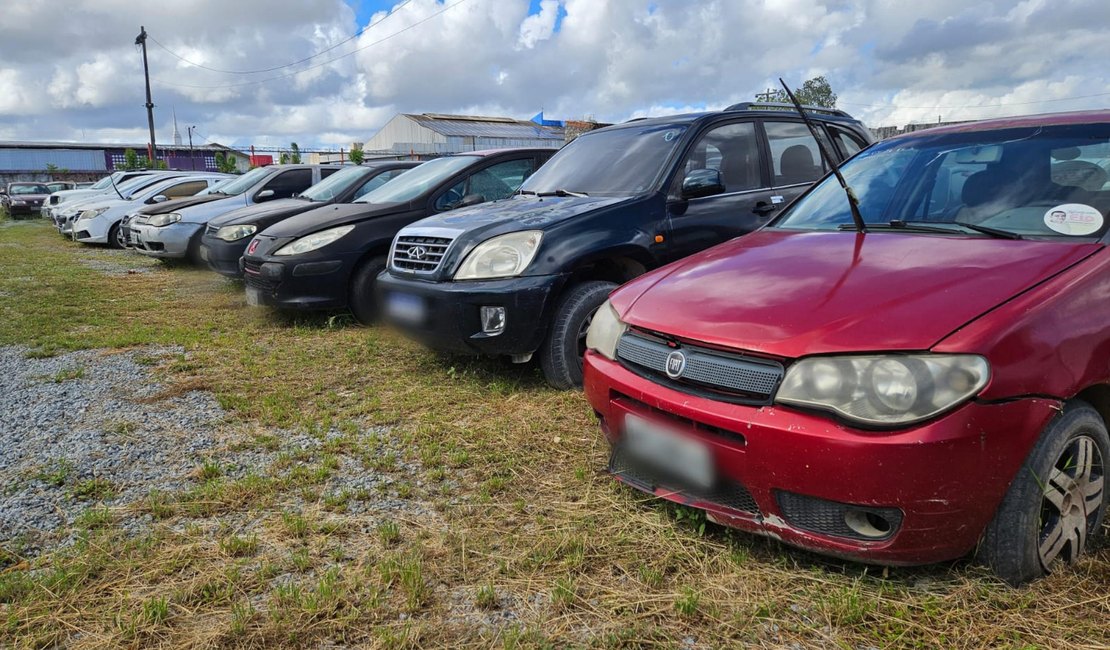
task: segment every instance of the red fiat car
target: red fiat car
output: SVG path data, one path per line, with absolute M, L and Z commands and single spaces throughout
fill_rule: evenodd
M 711 520 L 830 555 L 879 564 L 927 564 L 973 553 L 1010 584 L 1022 584 L 1075 561 L 1103 527 L 1110 404 L 1110 237 L 1106 223 L 1110 202 L 1110 110 L 998 120 L 922 131 L 876 143 L 843 165 L 843 176 L 858 198 L 858 222 L 836 177 L 826 177 L 765 228 L 642 276 L 614 292 L 592 319 L 584 362 L 584 388 L 611 446 L 610 471 L 618 480 L 648 493 L 703 509 Z

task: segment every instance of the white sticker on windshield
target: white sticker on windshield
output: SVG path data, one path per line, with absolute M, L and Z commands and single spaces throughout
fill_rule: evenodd
M 1078 236 L 1090 235 L 1098 231 L 1102 228 L 1104 221 L 1102 214 L 1096 209 L 1084 204 L 1063 204 L 1051 208 L 1044 214 L 1044 222 L 1047 227 L 1056 232 L 1067 235 Z

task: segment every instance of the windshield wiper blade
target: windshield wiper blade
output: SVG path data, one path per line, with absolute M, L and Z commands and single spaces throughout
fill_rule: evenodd
M 519 189 L 518 194 L 523 195 L 534 195 L 538 194 L 534 191 L 528 190 L 520 190 Z
M 1021 240 L 1025 237 L 1017 233 L 985 226 L 959 221 L 952 222 L 965 228 L 981 233 L 990 235 L 995 237 L 1016 240 Z
M 955 230 L 931 225 L 910 223 L 900 220 L 893 220 L 888 223 L 869 223 L 865 226 L 869 229 L 884 230 L 894 230 L 916 232 L 929 232 L 949 234 L 954 234 L 959 232 Z M 858 227 L 854 223 L 850 224 L 838 224 L 838 230 L 845 231 L 857 231 Z
M 561 189 L 547 192 L 537 192 L 535 196 L 544 197 L 548 196 L 565 197 L 575 197 L 579 198 L 588 197 L 588 194 L 584 192 L 577 192 Z

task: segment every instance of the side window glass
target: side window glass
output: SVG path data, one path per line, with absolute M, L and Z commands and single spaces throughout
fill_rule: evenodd
M 272 190 L 274 194 L 271 199 L 289 198 L 295 194 L 303 191 L 312 185 L 312 169 L 295 169 L 281 172 L 261 189 L 266 190 Z
M 400 174 L 400 170 L 391 170 L 380 174 L 372 178 L 365 183 L 355 193 L 352 200 L 357 199 L 377 188 L 383 185 L 390 180 Z
M 761 185 L 759 146 L 756 137 L 754 124 L 750 121 L 719 126 L 702 135 L 688 155 L 676 180 L 676 192 L 681 186 L 683 179 L 692 172 L 703 169 L 715 170 L 719 172 L 726 192 L 734 192 L 758 189 Z
M 508 198 L 531 174 L 535 168 L 534 161 L 529 159 L 502 162 L 479 171 L 450 188 L 437 199 L 435 209 L 441 211 L 455 209 L 465 198 L 475 195 L 481 196 L 483 202 Z
M 167 189 L 163 194 L 169 198 L 178 198 L 192 196 L 206 188 L 207 183 L 203 181 L 198 182 L 192 182 L 179 184 Z
M 853 135 L 845 131 L 835 129 L 831 129 L 835 139 L 845 159 L 850 157 L 862 150 L 865 145 Z
M 826 172 L 816 141 L 802 122 L 780 122 L 766 121 L 765 126 L 771 154 L 775 186 L 782 186 L 813 182 Z
M 320 176 L 321 180 L 328 177 L 339 170 L 338 168 L 330 167 L 320 167 Z
M 447 190 L 436 200 L 435 207 L 436 211 L 445 211 L 453 209 L 461 202 L 466 193 L 467 181 L 470 179 L 464 179 Z

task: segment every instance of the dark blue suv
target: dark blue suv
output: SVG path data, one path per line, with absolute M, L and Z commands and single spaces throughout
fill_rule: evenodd
M 565 147 L 531 176 L 510 199 L 428 217 L 403 228 L 393 241 L 386 271 L 377 279 L 386 319 L 428 346 L 446 351 L 511 357 L 515 362 L 527 362 L 537 353 L 547 381 L 558 388 L 580 384 L 586 332 L 594 312 L 614 287 L 661 265 L 757 229 L 826 172 L 816 142 L 796 110 L 783 105 L 739 104 L 723 111 L 636 120 L 584 134 Z M 833 154 L 842 160 L 869 145 L 873 138 L 862 124 L 840 110 L 807 109 Z

